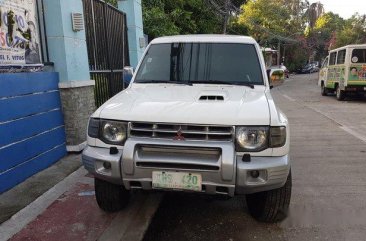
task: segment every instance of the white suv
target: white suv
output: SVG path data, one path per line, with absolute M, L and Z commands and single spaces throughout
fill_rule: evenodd
M 82 157 L 85 168 L 94 175 L 96 196 L 99 207 L 106 211 L 116 211 L 126 206 L 132 189 L 153 190 L 175 190 L 234 196 L 245 194 L 249 211 L 257 220 L 269 222 L 277 221 L 286 217 L 291 195 L 291 177 L 289 153 L 289 127 L 287 118 L 275 105 L 270 92 L 270 88 L 263 58 L 258 44 L 251 37 L 220 35 L 188 35 L 157 38 L 151 42 L 133 76 L 129 87 L 106 102 L 89 119 L 87 145 Z

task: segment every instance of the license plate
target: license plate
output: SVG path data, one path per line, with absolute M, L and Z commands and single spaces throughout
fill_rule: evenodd
M 186 190 L 197 191 L 201 191 L 202 189 L 202 179 L 201 174 L 179 172 L 154 171 L 153 170 L 152 177 L 152 188 L 175 189 Z

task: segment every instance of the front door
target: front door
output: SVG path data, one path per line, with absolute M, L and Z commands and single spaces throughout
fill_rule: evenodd
M 326 58 L 323 62 L 321 68 L 319 72 L 319 77 L 318 84 L 321 85 L 323 81 L 324 86 L 326 86 L 327 82 L 326 84 L 327 79 L 328 67 L 328 59 L 329 59 L 327 56 Z

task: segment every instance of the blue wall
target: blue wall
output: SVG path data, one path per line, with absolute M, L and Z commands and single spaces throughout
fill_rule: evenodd
M 58 89 L 59 78 L 57 73 L 34 73 L 0 74 L 0 179 L 0 193 L 9 189 L 33 175 L 41 170 L 46 168 L 66 155 L 64 123 L 61 108 L 60 95 Z

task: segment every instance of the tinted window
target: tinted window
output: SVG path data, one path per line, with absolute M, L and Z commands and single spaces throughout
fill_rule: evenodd
M 336 61 L 336 57 L 337 53 L 335 52 L 331 53 L 330 56 L 329 65 L 335 65 Z
M 338 52 L 337 60 L 337 64 L 343 64 L 345 63 L 346 51 L 347 50 L 342 50 Z
M 136 82 L 157 81 L 179 81 L 183 82 L 194 81 L 209 81 L 213 80 L 218 81 L 224 81 L 228 83 L 233 82 L 239 82 L 255 84 L 263 84 L 262 72 L 255 46 L 250 44 L 222 43 L 175 43 L 171 44 L 152 44 L 143 60 L 136 77 Z
M 352 52 L 352 57 L 351 59 L 352 63 L 366 63 L 366 49 L 354 49 Z

